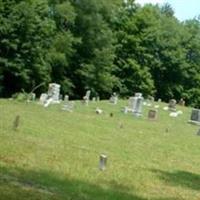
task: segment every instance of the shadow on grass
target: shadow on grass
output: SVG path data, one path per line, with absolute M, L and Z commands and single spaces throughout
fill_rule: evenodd
M 42 199 L 76 200 L 94 200 L 98 199 L 119 200 L 123 199 L 126 200 L 133 200 L 131 199 L 140 200 L 145 200 L 139 197 L 129 194 L 129 189 L 120 185 L 115 182 L 106 183 L 106 187 L 104 186 L 99 186 L 81 181 L 68 178 L 61 175 L 55 174 L 51 172 L 42 171 L 38 172 L 32 171 L 27 171 L 20 169 L 13 168 L 13 169 L 4 168 L 0 168 L 0 188 L 1 200 L 16 200 L 29 199 L 33 200 L 38 199 L 44 200 Z
M 171 185 L 174 186 L 179 186 L 190 189 L 195 190 L 200 190 L 200 175 L 191 172 L 183 171 L 177 171 L 179 170 L 172 172 L 168 172 L 160 170 L 150 170 L 153 172 L 158 175 L 159 178 L 166 183 Z
M 60 174 L 55 174 L 51 172 L 45 171 L 38 171 L 40 172 L 16 168 L 6 168 L 0 166 L 0 200 L 147 200 L 147 199 L 134 195 L 131 189 L 121 185 L 114 181 L 102 185 L 102 184 L 97 185 L 78 180 L 71 179 L 70 177 L 64 176 Z M 148 198 L 148 200 L 173 200 L 173 198 L 160 198 L 154 199 Z

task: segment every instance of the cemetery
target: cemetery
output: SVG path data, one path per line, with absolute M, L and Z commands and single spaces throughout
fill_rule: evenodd
M 174 200 L 185 199 L 199 200 L 200 181 L 199 170 L 200 163 L 199 110 L 183 106 L 171 101 L 173 105 L 152 100 L 149 107 L 149 100 L 144 98 L 140 92 L 125 100 L 119 99 L 114 105 L 108 100 L 94 101 L 89 92 L 80 100 L 72 101 L 67 94 L 63 100 L 59 99 L 59 92 L 49 90 L 45 99 L 55 98 L 47 107 L 43 100 L 44 94 L 37 100 L 21 102 L 13 99 L 9 101 L 5 99 L 0 100 L 1 119 L 0 134 L 0 199 L 29 200 L 41 199 L 54 200 L 78 199 L 82 200 L 103 199 L 111 200 L 115 199 L 132 200 Z M 171 113 L 180 113 L 175 117 L 170 117 Z M 128 111 L 124 112 L 125 107 Z
M 189 1 L 173 0 L 0 0 L 0 200 L 200 200 L 200 14 L 200 0 Z

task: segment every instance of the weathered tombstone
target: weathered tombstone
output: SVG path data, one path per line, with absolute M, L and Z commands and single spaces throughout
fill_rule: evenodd
M 20 121 L 20 117 L 21 116 L 17 115 L 14 120 L 13 123 L 13 130 L 17 131 L 16 130 L 18 129 Z
M 98 95 L 96 98 L 96 101 L 100 101 L 100 97 Z
M 176 111 L 176 100 L 175 99 L 171 99 L 169 102 L 168 107 L 170 111 Z
M 133 114 L 136 116 L 141 116 L 142 114 L 142 110 L 143 102 L 144 98 L 142 96 L 136 97 L 138 96 L 134 97 L 133 98 L 133 108 L 132 106 Z
M 86 105 L 90 104 L 89 103 L 91 91 L 89 89 L 88 91 L 87 89 L 86 94 L 83 98 L 83 103 Z
M 132 111 L 135 116 L 141 116 L 142 114 L 142 109 L 144 98 L 142 97 L 142 93 L 135 93 L 135 96 L 133 97 L 129 97 L 129 100 L 128 107 L 125 107 L 124 109 L 124 113 L 126 113 L 130 111 L 131 113 Z
M 160 97 L 157 102 L 160 102 L 158 103 L 162 102 L 162 100 Z
M 178 104 L 181 106 L 185 106 L 185 102 L 184 99 L 180 98 L 182 99 L 180 99 Z
M 118 97 L 116 93 L 115 92 L 111 95 L 110 99 L 110 103 L 112 103 L 116 105 L 118 101 Z
M 106 169 L 107 160 L 107 156 L 103 154 L 100 155 L 99 164 L 99 169 L 103 171 Z
M 49 96 L 45 93 L 42 93 L 40 96 L 39 102 L 42 104 L 44 104 L 46 101 L 48 97 Z
M 193 109 L 191 114 L 191 118 L 190 118 L 189 122 L 195 124 L 200 125 L 200 110 L 198 109 Z
M 200 136 L 200 128 L 197 133 L 198 136 Z
M 70 96 L 66 95 L 64 97 L 64 102 L 68 102 L 69 101 L 69 97 Z
M 51 97 L 52 101 L 51 103 L 60 103 L 60 85 L 55 83 L 50 83 L 49 85 L 48 94 L 47 92 L 48 98 L 49 100 Z
M 156 120 L 157 118 L 157 110 L 149 110 L 148 115 L 148 119 L 151 120 Z

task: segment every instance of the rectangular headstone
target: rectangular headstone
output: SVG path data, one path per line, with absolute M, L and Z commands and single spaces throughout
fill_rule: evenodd
M 100 155 L 99 164 L 99 169 L 103 171 L 106 169 L 107 160 L 107 156 L 103 154 Z
M 200 125 L 200 110 L 198 109 L 193 109 L 191 115 L 189 122 L 192 123 L 199 125 Z
M 157 118 L 157 110 L 149 110 L 148 115 L 148 119 L 151 120 L 156 120 Z

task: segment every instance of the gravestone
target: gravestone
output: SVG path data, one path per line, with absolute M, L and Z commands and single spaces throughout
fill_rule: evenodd
M 200 136 L 200 128 L 197 133 L 198 136 Z
M 148 119 L 151 120 L 156 120 L 157 118 L 157 110 L 149 110 L 148 115 Z
M 132 98 L 132 108 L 134 116 L 141 116 L 142 114 L 142 109 L 144 98 L 143 98 L 141 93 L 137 93 L 136 92 L 135 97 Z
M 86 94 L 83 98 L 83 103 L 88 106 L 90 98 L 91 91 L 89 89 L 88 91 L 87 89 Z
M 175 99 L 171 99 L 169 102 L 168 107 L 170 111 L 176 111 L 176 100 Z
M 189 122 L 195 124 L 200 125 L 200 110 L 198 109 L 193 109 L 191 114 L 191 118 L 190 118 Z
M 70 96 L 66 95 L 64 97 L 64 102 L 68 102 L 69 101 L 69 97 Z
M 115 92 L 111 95 L 110 99 L 110 103 L 112 103 L 116 105 L 118 101 L 118 97 L 116 93 Z
M 45 93 L 42 93 L 40 96 L 39 102 L 42 104 L 44 104 L 46 101 L 48 97 L 49 96 Z
M 162 99 L 160 98 L 156 101 L 160 103 L 161 101 L 162 103 Z
M 128 107 L 125 107 L 124 109 L 124 113 L 126 113 L 130 111 L 131 113 L 132 111 L 135 116 L 141 116 L 142 114 L 142 109 L 144 98 L 142 97 L 142 93 L 135 93 L 135 96 L 133 97 L 129 97 L 129 100 Z
M 55 83 L 50 83 L 49 85 L 48 94 L 47 92 L 48 98 L 48 99 L 52 99 L 52 102 L 50 103 L 60 103 L 60 85 Z
M 99 169 L 103 171 L 106 169 L 107 161 L 107 156 L 103 154 L 100 155 L 99 164 Z
M 184 99 L 180 98 L 182 99 L 180 99 L 178 104 L 181 106 L 185 106 L 185 102 Z

